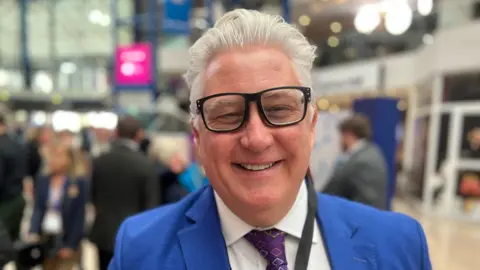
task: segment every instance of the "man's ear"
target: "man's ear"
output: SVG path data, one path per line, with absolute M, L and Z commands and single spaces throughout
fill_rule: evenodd
M 198 126 L 196 123 L 197 119 L 193 118 L 190 122 L 191 127 L 193 135 L 193 141 L 195 153 L 196 157 L 201 160 L 201 154 L 199 144 L 199 132 L 197 128 Z

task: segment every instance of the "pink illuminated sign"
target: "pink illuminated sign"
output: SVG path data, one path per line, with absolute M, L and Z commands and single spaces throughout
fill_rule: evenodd
M 115 54 L 115 81 L 117 85 L 150 85 L 153 81 L 153 62 L 152 49 L 150 43 L 138 43 L 133 45 L 123 46 L 117 46 Z

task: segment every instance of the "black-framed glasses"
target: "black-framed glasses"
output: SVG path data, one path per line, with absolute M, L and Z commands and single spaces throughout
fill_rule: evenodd
M 201 114 L 204 123 L 207 129 L 214 132 L 231 132 L 240 128 L 249 119 L 249 102 L 255 102 L 262 118 L 269 126 L 276 127 L 281 127 L 293 125 L 299 123 L 305 118 L 308 104 L 311 99 L 311 89 L 307 87 L 295 86 L 286 86 L 282 87 L 273 88 L 250 94 L 246 93 L 221 93 L 205 97 L 197 100 L 197 113 Z

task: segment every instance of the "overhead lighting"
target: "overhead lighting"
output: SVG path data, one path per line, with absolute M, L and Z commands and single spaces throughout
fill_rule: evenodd
M 101 11 L 97 9 L 90 11 L 88 17 L 89 21 L 93 24 L 95 24 L 106 27 L 107 26 L 109 26 L 111 22 L 110 16 Z
M 304 26 L 308 26 L 311 22 L 311 18 L 309 16 L 305 15 L 301 15 L 298 20 L 300 25 Z
M 323 99 L 323 98 L 318 100 L 317 105 L 319 110 L 327 110 L 329 106 L 329 101 L 327 99 Z
M 51 77 L 48 73 L 41 71 L 39 71 L 34 75 L 33 80 L 33 84 L 38 91 L 45 93 L 51 93 L 53 89 L 53 82 Z
M 358 32 L 365 34 L 369 34 L 377 28 L 381 21 L 381 17 L 379 12 L 376 6 L 372 4 L 369 4 L 362 6 L 358 11 L 355 17 L 354 22 L 355 28 L 356 28 Z
M 395 35 L 401 35 L 407 31 L 410 27 L 412 23 L 413 19 L 413 13 L 411 9 L 408 4 L 409 3 L 403 2 L 393 1 L 389 3 L 388 10 L 385 16 L 385 27 L 388 33 Z
M 420 15 L 425 16 L 429 15 L 432 12 L 433 8 L 433 0 L 417 0 L 417 9 Z
M 333 47 L 337 47 L 339 44 L 339 40 L 338 38 L 334 36 L 330 36 L 327 41 L 328 46 Z
M 0 87 L 7 86 L 9 82 L 9 76 L 8 72 L 4 70 L 0 70 Z
M 76 64 L 71 62 L 65 62 L 61 64 L 60 68 L 60 72 L 64 74 L 72 74 L 76 72 L 77 68 Z
M 342 31 L 342 27 L 341 23 L 337 22 L 332 22 L 330 26 L 331 31 L 334 33 L 340 33 Z

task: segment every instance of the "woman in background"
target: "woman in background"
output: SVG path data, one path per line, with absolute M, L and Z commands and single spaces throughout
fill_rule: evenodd
M 85 206 L 86 202 L 86 191 L 85 172 L 75 152 L 64 144 L 55 144 L 48 150 L 49 156 L 47 164 L 47 173 L 37 179 L 37 187 L 35 191 L 35 206 L 31 221 L 30 233 L 28 240 L 33 241 L 37 241 L 41 239 L 47 243 L 47 259 L 44 265 L 44 270 L 57 269 L 62 270 L 72 269 L 80 263 L 80 242 L 84 235 Z

